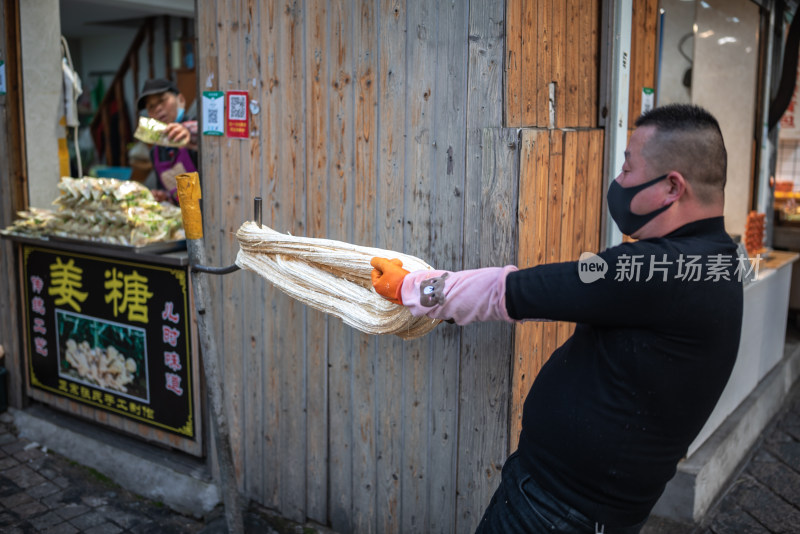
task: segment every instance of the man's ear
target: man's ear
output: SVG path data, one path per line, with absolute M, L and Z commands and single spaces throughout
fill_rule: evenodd
M 185 108 L 185 97 L 180 93 L 178 94 L 177 95 L 177 102 L 179 107 L 181 108 Z
M 685 194 L 690 185 L 682 174 L 676 171 L 673 171 L 667 174 L 666 180 L 668 187 L 667 195 L 664 200 L 664 205 L 670 204 L 676 201 Z

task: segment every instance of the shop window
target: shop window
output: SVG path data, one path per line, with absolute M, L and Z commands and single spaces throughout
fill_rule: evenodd
M 726 227 L 731 234 L 742 234 L 752 201 L 753 184 L 757 176 L 755 155 L 758 148 L 756 130 L 759 47 L 760 9 L 752 0 L 659 0 L 659 33 L 657 61 L 657 86 L 656 103 L 660 105 L 675 102 L 693 103 L 708 109 L 719 120 L 728 153 L 728 180 L 725 211 Z

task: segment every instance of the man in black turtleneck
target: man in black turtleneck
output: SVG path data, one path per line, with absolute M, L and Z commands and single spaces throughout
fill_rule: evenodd
M 577 322 L 574 335 L 553 353 L 537 376 L 525 402 L 518 450 L 505 463 L 501 482 L 478 528 L 479 533 L 594 532 L 633 534 L 639 532 L 679 462 L 713 410 L 734 366 L 741 331 L 743 291 L 741 281 L 750 268 L 747 258 L 738 257 L 736 246 L 724 230 L 723 213 L 727 155 L 717 120 L 706 111 L 693 105 L 671 105 L 653 109 L 637 119 L 621 172 L 607 193 L 609 211 L 623 233 L 638 239 L 574 261 L 519 270 L 513 266 L 455 272 L 423 271 L 408 273 L 396 261 L 374 257 L 373 285 L 378 293 L 409 308 L 413 314 L 453 320 L 459 324 L 489 320 L 518 321 L 540 319 Z

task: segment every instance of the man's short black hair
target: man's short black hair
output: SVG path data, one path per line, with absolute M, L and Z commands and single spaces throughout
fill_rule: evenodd
M 701 129 L 711 127 L 721 133 L 718 122 L 714 116 L 702 107 L 690 104 L 670 104 L 653 108 L 636 119 L 635 126 L 655 126 L 663 130 L 680 130 Z
M 653 127 L 656 133 L 650 137 L 642 152 L 655 175 L 664 174 L 674 170 L 679 172 L 693 185 L 695 192 L 700 200 L 707 203 L 717 201 L 722 197 L 727 179 L 727 155 L 721 130 L 718 121 L 710 112 L 696 105 L 686 104 L 670 104 L 651 109 L 640 116 L 635 122 L 636 127 Z

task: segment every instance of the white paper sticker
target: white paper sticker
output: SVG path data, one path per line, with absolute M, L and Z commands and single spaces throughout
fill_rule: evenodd
M 642 95 L 641 112 L 642 114 L 654 108 L 654 88 L 644 87 L 642 89 Z
M 220 91 L 203 91 L 202 96 L 202 117 L 203 121 L 202 125 L 203 131 L 203 135 L 213 135 L 220 136 L 224 135 L 224 92 Z
M 6 94 L 7 91 L 6 86 L 5 61 L 0 60 L 0 94 Z

